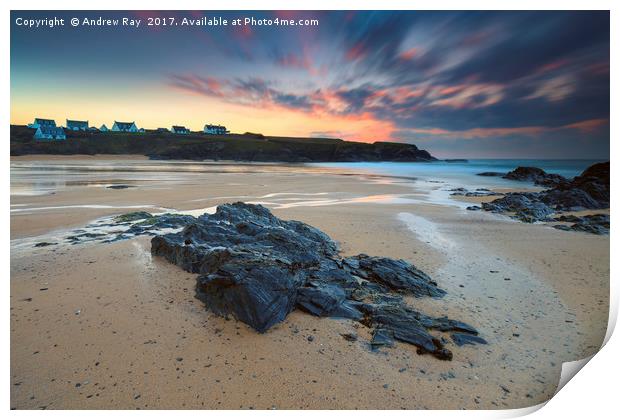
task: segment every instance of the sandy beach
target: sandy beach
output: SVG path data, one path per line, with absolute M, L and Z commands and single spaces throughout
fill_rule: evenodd
M 347 170 L 299 165 L 244 165 L 228 161 L 204 165 L 188 162 L 193 171 L 163 168 L 141 157 L 31 157 L 12 158 L 12 167 L 25 170 L 12 175 L 11 222 L 11 407 L 18 409 L 241 409 L 503 409 L 527 407 L 548 400 L 555 393 L 563 362 L 584 358 L 598 351 L 606 332 L 609 304 L 609 237 L 554 229 L 543 224 L 524 224 L 499 215 L 464 210 L 466 206 L 489 198 L 430 199 L 448 187 L 434 179 L 405 179 Z M 403 343 L 374 352 L 369 349 L 370 330 L 351 320 L 319 318 L 297 311 L 263 335 L 240 322 L 215 316 L 194 296 L 195 276 L 151 254 L 149 236 L 111 243 L 64 244 L 56 239 L 99 218 L 139 210 L 152 212 L 177 211 L 196 215 L 219 204 L 236 201 L 262 203 L 280 218 L 300 220 L 324 231 L 340 244 L 343 255 L 367 254 L 406 259 L 431 276 L 448 294 L 442 299 L 408 298 L 411 305 L 432 316 L 446 315 L 476 326 L 489 345 L 455 347 L 452 362 L 416 354 L 415 347 Z M 55 175 L 41 181 L 35 168 L 51 164 Z M 104 165 L 83 177 L 75 165 Z M 357 332 L 356 342 L 345 341 L 341 334 Z M 58 242 L 54 246 L 32 247 L 40 241 Z M 126 189 L 110 189 L 110 185 L 125 185 Z

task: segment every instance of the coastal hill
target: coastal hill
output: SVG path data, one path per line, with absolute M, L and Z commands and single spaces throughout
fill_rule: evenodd
M 240 134 L 214 135 L 193 132 L 186 135 L 180 135 L 152 130 L 142 133 L 66 131 L 67 139 L 59 141 L 37 141 L 33 139 L 34 130 L 25 126 L 11 125 L 10 146 L 12 156 L 39 154 L 71 155 L 76 154 L 92 155 L 99 154 L 141 154 L 153 159 L 225 160 L 299 162 L 395 161 L 412 162 L 437 160 L 429 153 L 410 144 L 385 142 L 366 143 L 345 141 L 340 139 L 265 136 L 251 133 Z

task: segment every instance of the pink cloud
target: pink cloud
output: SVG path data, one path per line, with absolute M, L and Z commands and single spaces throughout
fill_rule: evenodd
M 587 120 L 563 126 L 562 128 L 571 129 L 575 129 L 579 130 L 583 132 L 589 133 L 593 132 L 606 125 L 609 125 L 609 119 L 590 119 L 592 120 Z
M 353 61 L 358 60 L 366 55 L 363 44 L 359 43 L 349 49 L 346 53 L 346 57 L 349 61 Z
M 560 59 L 545 64 L 540 67 L 535 71 L 538 73 L 544 73 L 553 71 L 566 66 L 569 62 L 569 60 L 565 59 Z
M 419 49 L 414 47 L 409 49 L 405 51 L 400 54 L 400 58 L 407 61 L 411 60 L 419 54 Z
M 529 100 L 532 99 L 543 98 L 550 102 L 555 102 L 562 101 L 576 91 L 576 81 L 571 75 L 562 75 L 545 81 L 531 94 L 523 99 Z
M 430 105 L 448 107 L 456 109 L 473 108 L 479 108 L 493 105 L 501 101 L 504 97 L 504 86 L 497 84 L 491 84 L 476 83 L 468 85 L 466 84 L 444 87 L 436 87 L 431 96 L 439 98 L 432 101 Z

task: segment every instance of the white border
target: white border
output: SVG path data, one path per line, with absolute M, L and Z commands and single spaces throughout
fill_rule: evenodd
M 514 1 L 470 0 L 466 2 L 455 0 L 429 1 L 379 0 L 375 1 L 359 0 L 318 0 L 293 3 L 285 0 L 232 0 L 225 2 L 209 2 L 193 0 L 176 0 L 167 4 L 134 0 L 82 1 L 75 0 L 31 1 L 4 0 L 0 6 L 3 10 L 2 37 L 4 56 L 2 71 L 4 101 L 2 105 L 5 131 L 3 146 L 2 200 L 5 211 L 2 221 L 2 259 L 5 307 L 3 323 L 4 343 L 1 349 L 3 362 L 1 372 L 4 407 L 8 411 L 10 402 L 9 318 L 10 274 L 9 251 L 10 197 L 8 128 L 10 123 L 10 10 L 47 10 L 51 9 L 70 10 L 136 10 L 140 9 L 171 10 L 295 10 L 375 10 L 379 9 L 446 10 L 611 10 L 611 75 L 618 74 L 618 43 L 620 2 L 609 0 L 526 0 Z M 605 347 L 591 360 L 575 380 L 571 381 L 539 411 L 537 407 L 522 410 L 476 411 L 395 411 L 385 415 L 406 418 L 442 419 L 447 418 L 503 418 L 520 416 L 534 412 L 531 417 L 537 419 L 553 417 L 574 418 L 609 418 L 617 413 L 618 354 L 620 354 L 620 344 L 617 334 L 609 339 L 617 318 L 618 306 L 618 291 L 616 277 L 616 261 L 611 259 L 611 301 L 610 326 Z M 28 418 L 44 416 L 55 418 L 101 418 L 136 415 L 159 419 L 175 416 L 217 416 L 224 419 L 250 416 L 259 418 L 270 417 L 289 418 L 292 412 L 254 412 L 222 411 L 205 413 L 192 411 L 152 412 L 71 411 L 41 412 L 11 411 L 10 415 L 17 418 Z M 301 419 L 311 419 L 318 415 L 370 419 L 383 414 L 378 412 L 333 412 L 317 413 L 310 411 L 299 411 L 292 415 Z M 611 78 L 611 103 L 610 138 L 618 139 L 617 119 L 618 99 L 618 89 L 616 78 Z M 612 164 L 612 186 L 619 181 L 617 168 Z M 612 256 L 618 249 L 616 237 L 611 236 Z M 610 148 L 613 161 L 617 156 L 617 147 L 612 141 Z M 616 208 L 616 196 L 612 194 L 613 207 Z

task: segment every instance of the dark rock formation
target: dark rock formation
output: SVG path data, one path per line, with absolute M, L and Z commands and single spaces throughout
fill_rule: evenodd
M 564 184 L 568 182 L 566 178 L 558 174 L 550 174 L 540 168 L 532 167 L 517 167 L 516 169 L 507 173 L 503 178 L 512 180 L 533 182 L 534 184 L 544 186 L 553 187 Z
M 538 199 L 537 193 L 508 193 L 503 197 L 490 202 L 481 204 L 482 209 L 497 213 L 514 213 L 513 217 L 525 222 L 531 223 L 537 221 L 541 221 L 548 220 L 550 215 L 555 211 L 549 207 Z
M 553 221 L 551 215 L 559 212 L 609 208 L 610 192 L 609 162 L 594 164 L 588 168 L 579 176 L 570 181 L 563 178 L 552 178 L 553 174 L 545 174 L 547 181 L 553 184 L 552 188 L 539 192 L 508 193 L 503 197 L 488 203 L 480 204 L 483 210 L 501 213 L 509 213 L 514 217 L 524 222 Z M 609 216 L 603 217 L 596 215 L 587 217 L 575 222 L 572 226 L 562 225 L 554 226 L 559 229 L 568 230 L 575 230 L 600 234 L 608 233 L 609 225 Z M 513 173 L 520 173 L 541 174 L 537 168 L 517 168 Z M 470 206 L 467 210 L 478 210 L 480 206 Z
M 565 215 L 555 218 L 556 221 L 571 223 L 571 224 L 554 225 L 554 228 L 569 231 L 576 231 L 585 232 L 602 235 L 609 234 L 610 228 L 610 219 L 609 215 L 603 214 L 595 214 L 593 215 L 578 216 L 570 215 Z
M 452 333 L 451 337 L 454 343 L 458 346 L 462 346 L 466 344 L 488 344 L 487 341 L 480 337 L 475 335 L 460 333 Z
M 405 303 L 403 296 L 440 298 L 446 293 L 422 271 L 405 261 L 364 255 L 343 258 L 339 257 L 337 244 L 318 229 L 297 221 L 286 221 L 276 218 L 263 206 L 240 203 L 219 205 L 214 215 L 205 214 L 187 224 L 181 232 L 155 236 L 152 240 L 152 254 L 163 257 L 187 271 L 198 274 L 197 295 L 212 312 L 221 315 L 232 315 L 260 332 L 264 332 L 284 319 L 292 311 L 297 308 L 316 316 L 342 317 L 356 320 L 375 330 L 371 346 L 389 345 L 390 338 L 416 345 L 419 353 L 430 353 L 441 359 L 451 359 L 452 353 L 446 349 L 442 340 L 430 331 L 477 333 L 474 328 L 464 323 L 443 317 L 433 318 L 415 311 Z
M 470 191 L 466 189 L 461 187 L 462 188 L 456 188 L 449 191 L 454 191 L 449 195 L 454 196 L 477 197 L 498 196 L 502 196 L 505 194 L 492 191 L 485 188 L 479 188 L 474 191 Z
M 548 200 L 563 200 L 562 207 L 573 207 L 589 209 L 600 208 L 608 208 L 610 201 L 610 162 L 596 163 L 583 171 L 581 175 L 576 177 L 568 183 L 557 187 L 547 193 Z

